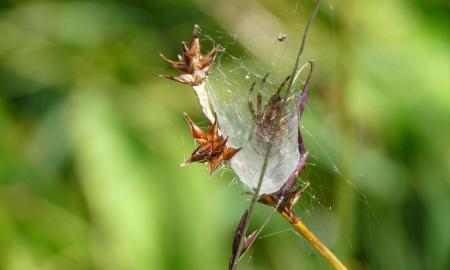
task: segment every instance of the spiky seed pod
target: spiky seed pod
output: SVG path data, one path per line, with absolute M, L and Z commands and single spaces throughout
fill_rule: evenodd
M 206 132 L 196 125 L 189 116 L 185 113 L 185 117 L 191 129 L 192 134 L 196 142 L 199 146 L 197 148 L 192 154 L 190 158 L 183 163 L 188 164 L 193 162 L 208 163 L 211 175 L 216 169 L 222 163 L 230 160 L 240 149 L 233 148 L 226 145 L 227 139 L 220 135 L 217 125 L 217 121 L 213 123 Z
M 206 80 L 211 69 L 215 56 L 217 52 L 217 48 L 212 49 L 212 50 L 204 55 L 201 54 L 201 51 L 199 39 L 199 29 L 198 25 L 195 25 L 192 39 L 189 47 L 186 43 L 182 42 L 183 55 L 178 57 L 178 61 L 173 61 L 160 54 L 160 56 L 174 68 L 183 74 L 176 76 L 160 75 L 163 77 L 178 82 L 192 86 L 195 92 L 203 112 L 211 124 L 216 121 L 209 104 L 208 96 L 206 90 Z
M 202 84 L 207 77 L 212 66 L 212 63 L 217 52 L 217 48 L 212 49 L 212 50 L 204 55 L 201 54 L 201 49 L 199 39 L 199 29 L 198 25 L 195 25 L 192 40 L 189 46 L 186 45 L 186 43 L 182 42 L 183 55 L 179 57 L 178 61 L 174 61 L 167 58 L 161 54 L 159 55 L 174 68 L 182 73 L 182 74 L 178 76 L 174 76 L 162 75 L 164 77 L 181 83 L 190 85 L 195 86 Z

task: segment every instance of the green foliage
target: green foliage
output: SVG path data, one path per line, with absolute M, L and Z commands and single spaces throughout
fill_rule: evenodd
M 159 73 L 171 74 L 171 70 L 159 58 L 160 51 L 172 59 L 180 50 L 179 40 L 188 40 L 195 22 L 214 38 L 215 31 L 237 32 L 242 48 L 259 36 L 258 21 L 253 22 L 253 29 L 241 27 L 251 15 L 276 21 L 288 35 L 287 44 L 295 51 L 312 3 L 289 1 L 243 1 L 234 0 L 225 6 L 219 1 L 11 1 L 0 3 L 0 269 L 225 269 L 230 255 L 233 232 L 248 198 L 239 193 L 244 190 L 240 184 L 229 185 L 234 176 L 227 173 L 209 178 L 206 166 L 196 164 L 182 169 L 179 165 L 195 148 L 182 111 L 198 114 L 196 122 L 204 121 L 191 88 L 158 78 Z M 351 269 L 450 269 L 450 90 L 450 58 L 448 24 L 449 5 L 442 1 L 347 1 L 325 2 L 312 29 L 306 54 L 316 62 L 317 72 L 312 79 L 311 99 L 301 125 L 307 130 L 305 140 L 311 155 L 307 172 L 302 177 L 310 181 L 312 187 L 302 199 L 297 210 L 308 224 Z M 290 226 L 276 216 L 263 234 L 277 233 L 257 240 L 249 264 L 241 264 L 242 269 L 329 269 L 327 264 L 302 238 L 287 230 Z M 256 228 L 268 214 L 269 209 L 259 208 L 250 230 Z M 260 49 L 250 52 L 261 58 L 267 57 L 271 44 L 261 44 Z

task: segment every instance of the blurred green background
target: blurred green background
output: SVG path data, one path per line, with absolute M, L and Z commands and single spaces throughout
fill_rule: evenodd
M 248 198 L 240 193 L 245 189 L 228 170 L 209 178 L 206 167 L 198 164 L 183 168 L 179 165 L 195 147 L 181 112 L 189 112 L 197 122 L 204 121 L 192 90 L 187 87 L 158 77 L 160 73 L 175 74 L 157 55 L 161 52 L 173 60 L 181 51 L 180 40 L 189 41 L 195 22 L 219 44 L 225 33 L 237 36 L 234 54 L 249 53 L 262 60 L 271 52 L 270 43 L 252 47 L 251 42 L 265 35 L 275 38 L 278 32 L 288 33 L 287 45 L 294 54 L 307 17 L 311 13 L 312 1 L 221 0 L 52 1 L 0 0 L 0 269 L 17 270 L 40 269 L 227 269 L 233 234 Z M 306 144 L 310 152 L 309 167 L 301 177 L 310 181 L 311 186 L 296 209 L 310 228 L 352 269 L 450 269 L 450 66 L 449 3 L 443 0 L 385 0 L 379 1 L 324 1 L 312 29 L 305 56 L 315 60 L 317 68 L 313 77 L 309 107 L 301 123 L 307 131 Z M 331 269 L 305 240 L 291 231 L 285 221 L 275 216 L 240 269 Z M 266 207 L 260 206 L 250 229 L 257 228 L 269 213 Z M 212 43 L 204 38 L 206 50 Z M 220 66 L 227 68 L 225 59 Z

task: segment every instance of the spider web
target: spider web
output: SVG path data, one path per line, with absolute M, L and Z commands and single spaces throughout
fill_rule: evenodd
M 256 96 L 260 82 L 266 73 L 270 73 L 262 93 L 262 106 L 264 107 L 284 79 L 291 73 L 300 40 L 300 31 L 305 25 L 299 25 L 295 33 L 283 30 L 261 33 L 265 29 L 255 29 L 250 43 L 247 36 L 245 41 L 237 34 L 201 27 L 201 42 L 210 48 L 216 47 L 220 49 L 208 82 L 208 94 L 214 110 L 216 112 L 222 133 L 228 137 L 228 144 L 233 147 L 244 147 L 231 161 L 231 166 L 237 175 L 232 184 L 242 181 L 250 190 L 255 188 L 261 169 L 264 154 L 260 150 L 255 134 L 257 128 L 253 121 L 248 105 L 250 87 L 254 81 L 256 85 L 251 97 L 256 110 Z M 320 180 L 307 188 L 300 202 L 302 208 L 301 217 L 315 217 L 329 225 L 324 233 L 328 242 L 337 242 L 339 225 L 335 217 L 334 207 L 324 194 L 335 192 L 326 180 L 321 180 L 322 175 L 315 171 L 318 166 L 329 167 L 336 178 L 344 181 L 347 186 L 357 194 L 357 199 L 368 205 L 368 199 L 364 191 L 343 173 L 330 150 L 330 146 L 300 121 L 301 132 L 307 142 L 306 147 L 309 152 L 307 168 L 300 176 L 300 183 L 309 179 Z M 261 193 L 270 193 L 278 190 L 291 174 L 298 160 L 297 135 L 298 119 L 294 109 L 304 82 L 306 72 L 303 73 L 291 93 L 287 93 L 285 88 L 282 94 L 293 99 L 287 105 L 287 122 L 283 131 L 284 140 L 280 143 L 275 143 L 275 150 L 271 152 L 268 169 L 264 178 Z M 302 237 L 287 225 L 282 229 L 261 234 L 258 242 L 282 234 L 291 234 Z M 303 117 L 313 116 L 320 119 L 308 104 Z M 331 39 L 335 47 L 336 36 L 333 21 Z M 334 3 L 329 1 L 329 12 L 334 13 Z M 343 245 L 347 245 L 352 249 L 354 244 L 349 240 Z M 296 2 L 294 13 L 302 9 Z M 310 95 L 314 95 L 314 75 Z M 251 250 L 248 263 L 254 258 Z M 307 56 L 302 59 L 303 64 L 308 60 Z M 372 219 L 379 220 L 372 212 Z M 326 129 L 326 124 L 318 123 Z M 311 255 L 314 249 L 309 246 Z M 312 224 L 313 231 L 318 229 Z
M 222 134 L 228 137 L 228 144 L 233 147 L 242 149 L 231 160 L 231 166 L 242 182 L 253 190 L 256 188 L 264 158 L 266 144 L 261 143 L 261 136 L 265 142 L 270 140 L 269 136 L 262 133 L 254 122 L 249 107 L 249 100 L 251 100 L 253 109 L 258 112 L 257 97 L 261 82 L 265 74 L 269 74 L 261 92 L 262 96 L 261 110 L 264 114 L 266 105 L 281 83 L 291 71 L 293 63 L 289 48 L 290 44 L 286 42 L 284 33 L 276 33 L 267 41 L 267 34 L 259 40 L 254 41 L 255 48 L 245 49 L 243 54 L 235 55 L 230 52 L 239 47 L 239 37 L 234 34 L 219 33 L 219 36 L 205 35 L 203 37 L 220 49 L 215 62 L 214 70 L 210 75 L 208 83 L 208 94 L 218 118 Z M 299 98 L 302 82 L 298 79 L 292 92 L 288 93 L 287 87 L 281 92 L 281 96 L 287 97 L 289 101 L 286 106 L 282 127 L 272 145 L 269 161 L 260 193 L 272 193 L 279 190 L 295 169 L 299 158 L 297 143 L 298 129 L 298 117 L 296 111 L 296 104 Z M 270 50 L 267 56 L 261 61 L 250 52 L 255 51 L 260 51 L 264 44 L 269 44 Z M 250 96 L 249 91 L 252 83 L 256 83 L 255 89 Z
M 203 43 L 209 43 L 220 49 L 215 61 L 214 69 L 209 76 L 208 87 L 208 94 L 219 121 L 221 131 L 228 139 L 228 144 L 233 147 L 242 148 L 231 161 L 231 166 L 237 174 L 242 182 L 252 189 L 256 187 L 263 160 L 265 149 L 257 138 L 257 127 L 253 120 L 249 107 L 249 99 L 252 100 L 255 111 L 257 110 L 257 94 L 261 81 L 265 74 L 269 74 L 262 92 L 262 107 L 263 111 L 269 100 L 286 77 L 291 73 L 298 41 L 293 39 L 290 43 L 279 38 L 285 34 L 281 32 L 273 34 L 271 39 L 267 41 L 267 36 L 260 39 L 256 38 L 254 43 L 257 48 L 241 48 L 239 42 L 239 37 L 235 35 L 217 31 L 212 35 L 204 28 L 202 32 Z M 268 168 L 261 189 L 261 193 L 272 193 L 279 190 L 292 173 L 299 159 L 297 140 L 298 132 L 298 119 L 296 111 L 296 106 L 304 81 L 299 78 L 296 82 L 292 91 L 287 94 L 287 89 L 283 89 L 281 95 L 289 99 L 286 109 L 285 123 L 276 136 L 284 139 L 274 141 L 269 160 Z M 252 51 L 261 49 L 264 43 L 269 43 L 270 50 L 262 61 L 254 55 Z M 254 91 L 249 95 L 250 86 L 255 82 L 256 84 Z M 231 53 L 234 49 L 242 51 L 238 55 Z

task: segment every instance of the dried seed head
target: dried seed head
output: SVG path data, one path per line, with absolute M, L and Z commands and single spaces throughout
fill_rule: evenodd
M 195 25 L 193 35 L 191 42 L 189 46 L 186 43 L 182 42 L 183 55 L 178 57 L 178 61 L 174 61 L 166 58 L 164 55 L 160 54 L 160 56 L 174 68 L 184 74 L 175 77 L 166 75 L 161 75 L 164 77 L 181 83 L 190 85 L 194 86 L 202 84 L 207 77 L 211 68 L 214 57 L 217 52 L 217 48 L 212 49 L 211 51 L 204 55 L 201 54 L 201 49 L 199 39 L 199 29 L 198 25 Z
M 186 119 L 191 129 L 192 134 L 196 142 L 199 146 L 197 148 L 192 154 L 190 158 L 183 163 L 188 164 L 193 162 L 208 163 L 210 170 L 211 175 L 216 169 L 222 163 L 230 160 L 240 149 L 233 148 L 227 146 L 227 138 L 222 137 L 219 133 L 219 130 L 217 126 L 217 122 L 214 122 L 209 128 L 207 132 L 204 131 L 194 123 L 190 117 L 186 113 L 185 115 Z

